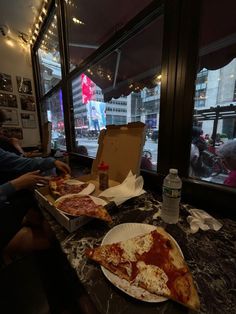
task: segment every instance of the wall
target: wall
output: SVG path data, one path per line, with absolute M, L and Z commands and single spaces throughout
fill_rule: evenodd
M 12 125 L 6 124 L 6 127 L 21 127 L 23 131 L 22 147 L 31 147 L 36 146 L 40 144 L 40 139 L 38 122 L 37 115 L 37 109 L 35 105 L 35 111 L 22 110 L 20 100 L 20 95 L 17 88 L 16 76 L 19 76 L 30 79 L 32 84 L 33 94 L 35 100 L 35 93 L 33 81 L 33 77 L 31 60 L 30 53 L 28 48 L 23 48 L 19 43 L 15 42 L 13 47 L 8 46 L 3 38 L 1 36 L 0 41 L 0 72 L 10 75 L 12 80 L 13 89 L 12 93 L 0 90 L 1 93 L 15 94 L 17 98 L 17 108 L 10 108 L 0 107 L 3 109 L 17 109 L 18 125 Z M 36 124 L 36 128 L 22 128 L 22 126 L 21 113 L 27 113 L 35 115 Z

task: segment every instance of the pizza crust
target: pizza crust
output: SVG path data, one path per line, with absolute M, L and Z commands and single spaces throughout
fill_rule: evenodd
M 170 236 L 163 228 L 157 227 L 156 230 L 149 233 L 144 235 L 137 236 L 131 239 L 112 244 L 104 245 L 94 249 L 90 249 L 85 253 L 89 258 L 97 262 L 113 273 L 123 279 L 125 279 L 132 284 L 143 288 L 151 293 L 169 298 L 195 310 L 199 309 L 200 305 L 199 299 L 196 288 L 195 288 L 192 276 L 187 265 L 184 260 L 177 246 Z M 156 256 L 161 260 L 168 250 L 168 259 L 164 259 L 162 267 L 158 267 L 158 265 L 148 264 L 145 261 L 145 255 L 148 261 L 148 254 L 152 247 L 155 237 L 152 239 L 153 232 L 160 236 L 165 241 L 163 254 L 161 250 Z M 134 271 L 136 272 L 134 276 Z
M 113 220 L 107 211 L 102 205 L 98 205 L 88 196 L 81 195 L 75 194 L 70 194 L 72 195 L 67 195 L 62 197 L 55 201 L 55 204 L 56 208 L 71 216 L 86 216 L 95 218 L 110 222 Z

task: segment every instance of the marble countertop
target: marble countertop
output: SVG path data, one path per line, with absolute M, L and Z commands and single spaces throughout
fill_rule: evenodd
M 150 192 L 148 192 L 138 197 L 130 200 L 117 208 L 113 214 L 113 222 L 110 226 L 101 221 L 94 219 L 73 233 L 69 234 L 64 228 L 60 226 L 52 216 L 45 211 L 44 214 L 49 222 L 59 242 L 71 265 L 75 270 L 79 279 L 94 303 L 98 311 L 103 314 L 144 314 L 164 313 L 168 314 L 189 313 L 194 313 L 181 305 L 169 300 L 157 303 L 150 303 L 134 299 L 118 289 L 106 279 L 102 272 L 100 267 L 86 258 L 84 253 L 86 248 L 95 246 L 100 244 L 105 234 L 112 228 L 121 223 L 132 222 L 136 222 L 154 225 L 163 227 L 173 236 L 180 246 L 186 261 L 192 273 L 200 297 L 201 307 L 199 313 L 211 314 L 221 313 L 230 314 L 236 313 L 236 222 L 229 219 L 218 219 L 224 226 L 217 232 L 212 230 L 202 231 L 192 234 L 186 219 L 190 205 L 181 205 L 180 218 L 179 222 L 175 225 L 167 225 L 162 221 L 158 215 L 161 203 L 158 201 L 158 197 Z

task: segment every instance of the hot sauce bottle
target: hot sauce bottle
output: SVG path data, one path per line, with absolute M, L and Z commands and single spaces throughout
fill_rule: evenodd
M 109 165 L 104 163 L 103 160 L 100 165 L 98 167 L 99 184 L 99 189 L 103 191 L 104 190 L 108 188 L 109 186 L 109 174 L 108 176 Z

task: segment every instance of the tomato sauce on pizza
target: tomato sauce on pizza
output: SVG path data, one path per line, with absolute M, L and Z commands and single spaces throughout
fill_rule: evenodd
M 113 220 L 105 208 L 101 205 L 96 204 L 92 199 L 92 198 L 88 196 L 84 196 L 73 194 L 72 194 L 67 197 L 63 197 L 59 199 L 55 202 L 56 207 L 60 210 L 67 214 L 74 216 L 85 216 L 97 218 L 105 221 L 110 222 Z
M 53 196 L 58 197 L 69 194 L 73 194 L 82 192 L 87 186 L 88 188 L 89 183 L 82 183 L 78 181 L 76 183 L 76 180 L 71 180 L 69 176 L 64 177 L 56 176 L 58 177 L 53 177 L 49 182 L 49 187 L 51 192 Z
M 193 309 L 198 309 L 200 305 L 198 295 L 189 269 L 177 247 L 171 237 L 161 228 L 157 229 L 147 234 L 139 236 L 120 242 L 108 245 L 104 245 L 94 249 L 88 249 L 86 255 L 93 260 L 99 263 L 109 270 L 123 279 L 127 280 L 132 284 L 143 288 L 152 293 L 170 298 Z

